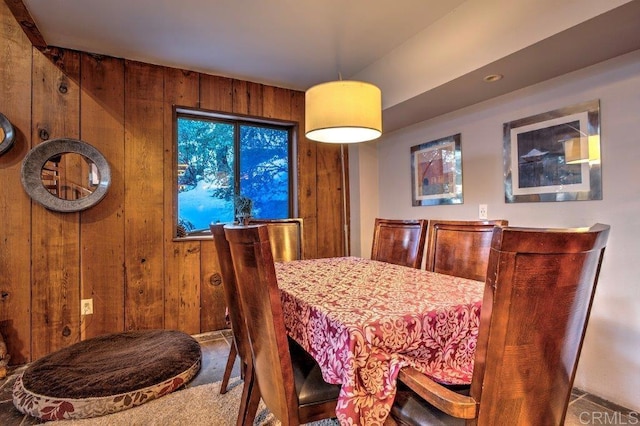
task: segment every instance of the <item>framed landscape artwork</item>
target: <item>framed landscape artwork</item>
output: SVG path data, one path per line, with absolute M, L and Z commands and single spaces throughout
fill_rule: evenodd
M 600 145 L 600 132 L 599 101 L 595 100 L 513 121 L 503 125 L 505 190 L 505 199 L 506 203 L 523 202 L 541 202 L 589 200 L 602 200 Z
M 411 147 L 412 189 L 412 206 L 419 206 L 445 204 L 463 204 L 462 188 L 461 147 L 460 143 L 461 139 L 460 134 L 454 135 Z

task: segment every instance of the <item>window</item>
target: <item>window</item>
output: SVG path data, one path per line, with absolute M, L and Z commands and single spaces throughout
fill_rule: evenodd
M 291 168 L 293 124 L 282 124 L 257 119 L 241 118 L 180 108 L 176 110 L 177 166 L 177 236 L 196 235 L 201 232 L 207 232 L 211 223 L 230 223 L 235 220 L 234 200 L 239 194 L 253 200 L 252 216 L 258 218 L 286 218 L 291 216 L 293 206 L 291 198 L 292 178 Z

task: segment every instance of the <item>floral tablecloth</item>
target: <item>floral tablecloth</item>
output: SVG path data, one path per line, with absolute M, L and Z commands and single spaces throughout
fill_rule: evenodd
M 443 383 L 452 384 L 465 384 L 471 381 L 484 283 L 356 257 L 344 257 L 276 263 L 276 270 L 288 333 L 310 353 L 320 365 L 325 381 L 342 385 L 336 412 L 341 425 L 381 425 L 388 415 L 395 396 L 397 375 L 402 367 L 410 365 Z

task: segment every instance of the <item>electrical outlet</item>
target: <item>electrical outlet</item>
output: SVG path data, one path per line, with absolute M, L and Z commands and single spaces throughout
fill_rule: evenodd
M 82 299 L 81 302 L 81 315 L 89 315 L 93 314 L 93 299 Z
M 488 217 L 488 212 L 487 205 L 485 204 L 480 204 L 479 207 L 479 219 L 487 219 Z

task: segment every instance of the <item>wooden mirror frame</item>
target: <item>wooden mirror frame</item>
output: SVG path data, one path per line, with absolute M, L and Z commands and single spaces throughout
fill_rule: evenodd
M 0 143 L 0 155 L 7 151 L 13 145 L 15 134 L 13 127 L 9 121 L 4 115 L 0 113 L 0 126 L 3 132 L 3 137 Z
M 96 204 L 105 196 L 110 184 L 111 178 L 110 167 L 104 156 L 94 147 L 80 140 L 61 138 L 41 143 L 34 147 L 25 157 L 22 164 L 21 179 L 24 188 L 31 198 L 48 209 L 60 212 L 74 212 L 86 209 Z M 41 176 L 42 169 L 46 162 L 51 158 L 66 153 L 77 153 L 87 158 L 96 165 L 99 175 L 99 182 L 95 190 L 87 196 L 76 200 L 66 200 L 58 197 L 49 192 L 43 184 Z

